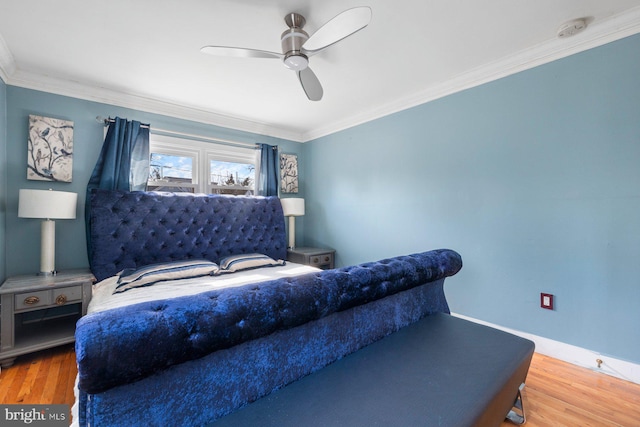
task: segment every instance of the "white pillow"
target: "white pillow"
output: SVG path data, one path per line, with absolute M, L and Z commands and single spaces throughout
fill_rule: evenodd
M 223 258 L 220 262 L 220 268 L 219 273 L 230 273 L 248 269 L 250 269 L 268 266 L 280 266 L 285 265 L 285 260 L 277 260 L 277 261 L 266 255 L 257 253 L 249 253 L 251 254 L 234 255 Z
M 190 260 L 186 261 L 176 261 L 172 262 L 148 265 L 137 269 L 126 269 L 119 273 L 118 284 L 114 293 L 120 293 L 133 288 L 151 285 L 159 281 L 189 278 L 216 274 L 219 269 L 218 265 L 208 260 Z

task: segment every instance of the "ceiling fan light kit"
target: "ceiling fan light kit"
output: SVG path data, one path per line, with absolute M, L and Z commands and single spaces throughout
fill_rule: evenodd
M 285 16 L 285 21 L 290 28 L 282 33 L 281 40 L 282 51 L 284 54 L 284 64 L 287 68 L 298 71 L 305 70 L 308 66 L 308 57 L 302 53 L 302 45 L 309 39 L 309 35 L 301 28 L 307 23 L 303 16 L 296 13 L 292 13 Z
M 298 71 L 305 70 L 308 66 L 308 58 L 306 55 L 299 53 L 295 54 L 290 54 L 286 57 L 285 55 L 284 64 L 287 68 Z
M 316 32 L 310 36 L 303 30 L 306 20 L 303 16 L 297 13 L 289 13 L 283 18 L 289 28 L 282 33 L 281 38 L 282 54 L 278 53 L 247 48 L 220 46 L 205 46 L 201 48 L 201 52 L 214 55 L 250 58 L 276 58 L 282 60 L 286 68 L 296 71 L 302 87 L 309 100 L 318 101 L 322 99 L 323 89 L 317 77 L 309 67 L 309 57 L 318 53 L 330 46 L 366 27 L 370 22 L 372 14 L 369 7 L 364 6 L 349 9 L 339 14 L 321 27 Z

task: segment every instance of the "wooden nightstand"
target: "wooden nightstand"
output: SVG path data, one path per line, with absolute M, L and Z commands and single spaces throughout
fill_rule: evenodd
M 334 264 L 335 250 L 307 247 L 298 247 L 300 248 L 289 249 L 287 252 L 287 260 L 295 263 L 308 265 L 320 268 L 325 270 L 334 268 Z
M 95 280 L 94 276 L 87 269 L 63 271 L 53 276 L 26 275 L 8 278 L 0 288 L 1 307 L 0 344 L 0 367 L 10 367 L 17 356 L 72 342 L 75 340 L 75 325 L 78 319 L 86 313 L 88 304 L 91 298 L 91 287 Z

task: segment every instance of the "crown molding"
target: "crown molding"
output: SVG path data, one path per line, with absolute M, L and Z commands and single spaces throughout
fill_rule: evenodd
M 181 105 L 167 101 L 148 97 L 132 93 L 127 93 L 39 74 L 25 72 L 18 69 L 7 77 L 6 83 L 15 86 L 102 103 L 193 121 L 256 134 L 300 142 L 302 137 L 300 133 L 267 124 L 229 116 L 191 106 Z
M 6 83 L 8 80 L 10 75 L 14 73 L 16 68 L 14 59 L 4 39 L 0 33 L 0 78 Z
M 404 110 L 474 87 L 581 52 L 636 34 L 640 32 L 640 7 L 636 7 L 622 14 L 615 15 L 597 24 L 593 24 L 588 30 L 567 39 L 553 39 L 517 53 L 486 64 L 441 83 L 398 100 L 346 118 L 323 127 L 312 130 L 303 134 L 303 142 L 310 141 Z

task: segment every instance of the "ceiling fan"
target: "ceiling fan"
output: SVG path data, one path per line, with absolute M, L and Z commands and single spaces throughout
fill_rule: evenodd
M 309 67 L 309 58 L 341 40 L 353 34 L 367 26 L 371 19 L 372 13 L 369 7 L 364 6 L 350 9 L 342 12 L 326 23 L 310 36 L 303 29 L 306 22 L 305 18 L 297 13 L 289 13 L 284 18 L 285 22 L 289 28 L 282 33 L 281 37 L 282 53 L 245 48 L 221 46 L 205 46 L 201 48 L 201 52 L 213 55 L 239 57 L 281 59 L 286 67 L 297 72 L 298 78 L 305 93 L 309 100 L 318 101 L 322 99 L 323 89 L 316 75 Z

